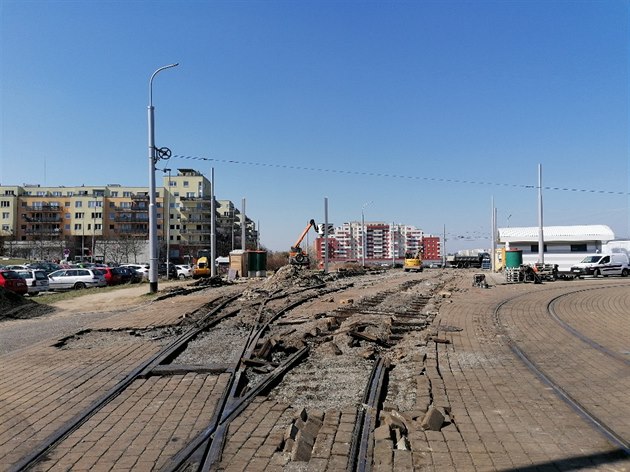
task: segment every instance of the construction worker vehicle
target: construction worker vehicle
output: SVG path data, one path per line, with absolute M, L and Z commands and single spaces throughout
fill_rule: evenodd
M 310 264 L 310 260 L 308 254 L 304 252 L 300 245 L 307 234 L 312 227 L 317 231 L 317 226 L 315 220 L 311 219 L 310 221 L 299 237 L 296 242 L 291 248 L 289 254 L 289 263 L 296 266 L 301 267 L 308 267 Z
M 403 268 L 405 272 L 414 271 L 419 272 L 423 272 L 422 254 L 421 250 L 414 253 L 405 253 L 405 259 L 403 264 Z

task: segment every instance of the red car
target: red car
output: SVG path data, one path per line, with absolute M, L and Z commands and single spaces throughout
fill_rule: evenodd
M 117 268 L 105 267 L 99 267 L 95 269 L 99 271 L 104 275 L 106 282 L 108 286 L 120 284 L 124 282 L 122 277 L 120 273 L 118 272 Z
M 28 289 L 26 282 L 18 273 L 12 270 L 0 270 L 0 286 L 7 290 L 23 295 L 27 293 Z

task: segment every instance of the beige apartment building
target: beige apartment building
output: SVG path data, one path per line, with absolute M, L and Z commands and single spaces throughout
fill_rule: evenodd
M 147 260 L 149 224 L 149 187 L 132 187 L 113 184 L 94 186 L 60 187 L 45 187 L 25 184 L 21 186 L 0 186 L 0 250 L 3 255 L 40 259 L 66 259 L 75 260 L 83 258 L 121 262 L 142 262 Z M 204 175 L 194 169 L 178 169 L 176 175 L 163 175 L 163 186 L 156 190 L 157 224 L 161 255 L 165 259 L 167 248 L 171 260 L 189 261 L 201 249 L 209 249 L 211 240 L 212 202 L 211 183 Z M 217 255 L 227 255 L 227 251 L 241 247 L 241 225 L 245 222 L 247 247 L 255 246 L 258 239 L 255 225 L 238 210 L 231 201 L 215 198 Z

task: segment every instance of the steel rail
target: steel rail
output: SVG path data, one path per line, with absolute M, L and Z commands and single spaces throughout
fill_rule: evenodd
M 357 471 L 364 472 L 368 472 L 371 468 L 370 448 L 374 426 L 378 417 L 379 407 L 382 397 L 387 371 L 389 367 L 389 362 L 385 359 L 379 356 L 374 362 L 362 400 L 362 404 L 358 411 L 351 443 L 347 466 L 347 472 L 353 472 Z
M 618 361 L 630 366 L 630 360 L 619 353 L 611 350 L 588 337 L 559 317 L 555 310 L 555 304 L 561 299 L 577 292 L 572 292 L 569 294 L 563 294 L 551 300 L 547 305 L 547 310 L 552 319 L 568 332 L 588 345 L 600 352 L 613 358 Z M 594 287 L 589 290 L 600 290 L 611 287 Z
M 119 395 L 137 379 L 147 375 L 152 368 L 170 357 L 198 333 L 208 328 L 209 321 L 201 323 L 189 330 L 159 352 L 143 362 L 129 373 L 126 377 L 115 385 L 103 395 L 92 403 L 82 411 L 67 421 L 44 440 L 30 453 L 22 458 L 10 468 L 8 472 L 19 472 L 27 470 L 38 462 L 47 453 L 69 435 L 76 430 L 101 409 Z M 240 294 L 224 300 L 216 307 L 205 315 L 205 319 L 214 315 L 242 295 Z M 223 318 L 216 318 L 216 322 L 220 322 Z
M 509 335 L 506 328 L 502 325 L 501 320 L 500 312 L 503 307 L 514 300 L 530 295 L 528 294 L 521 294 L 509 298 L 498 304 L 495 308 L 493 316 L 495 325 L 497 329 L 505 339 L 512 352 L 523 362 L 525 366 L 541 380 L 546 385 L 554 391 L 558 397 L 562 400 L 597 431 L 606 438 L 620 450 L 624 455 L 630 455 L 630 442 L 619 435 L 603 421 L 590 411 L 549 376 L 525 353 Z M 605 287 L 593 287 L 574 291 L 569 294 L 591 290 L 597 290 Z
M 306 302 L 323 295 L 321 292 L 303 297 L 289 304 L 278 311 L 266 322 L 262 322 L 264 310 L 268 302 L 276 299 L 285 298 L 287 294 L 273 294 L 261 303 L 256 323 L 251 329 L 238 361 L 231 375 L 227 385 L 207 427 L 199 433 L 183 448 L 162 468 L 162 472 L 174 472 L 182 469 L 194 459 L 199 458 L 199 470 L 207 470 L 220 459 L 222 452 L 228 425 L 251 401 L 255 395 L 267 388 L 281 377 L 308 353 L 308 348 L 303 348 L 295 353 L 273 371 L 266 375 L 263 381 L 240 397 L 237 392 L 242 386 L 242 381 L 245 371 L 244 359 L 250 359 L 260 338 L 272 323 L 289 311 Z M 325 284 L 314 285 L 292 293 L 291 295 L 311 290 L 317 290 L 325 287 Z M 334 289 L 324 292 L 327 293 L 338 289 Z

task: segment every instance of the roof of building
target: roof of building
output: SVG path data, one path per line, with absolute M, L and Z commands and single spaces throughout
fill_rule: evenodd
M 611 228 L 606 225 L 577 225 L 573 226 L 543 226 L 543 234 L 545 242 L 561 242 L 584 241 L 609 241 L 615 239 L 614 233 Z M 498 236 L 499 242 L 505 243 L 522 242 L 538 242 L 538 226 L 534 227 L 524 227 L 502 228 L 498 228 Z

